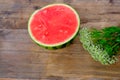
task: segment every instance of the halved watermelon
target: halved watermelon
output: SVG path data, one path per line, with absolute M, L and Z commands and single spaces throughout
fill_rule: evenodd
M 77 34 L 79 30 L 80 22 L 79 16 L 78 15 L 76 11 L 71 7 L 65 4 L 50 4 L 52 5 L 48 5 L 34 12 L 30 18 L 29 22 L 28 23 L 28 31 L 32 39 L 39 45 L 44 47 L 48 49 L 55 49 L 59 48 L 64 47 L 70 43 L 74 38 Z

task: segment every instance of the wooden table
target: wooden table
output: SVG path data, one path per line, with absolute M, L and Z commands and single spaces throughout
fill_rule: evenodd
M 85 26 L 101 28 L 102 27 L 116 25 L 120 26 L 120 0 L 0 0 L 0 80 L 120 80 L 120 62 L 117 63 L 113 65 L 107 66 L 102 65 L 98 62 L 94 61 L 88 53 L 88 52 L 84 50 L 80 42 L 79 41 L 79 37 L 76 38 L 71 45 L 65 48 L 56 50 L 47 50 L 40 47 L 35 44 L 31 39 L 28 34 L 27 29 L 27 24 L 29 17 L 35 10 L 44 6 L 48 4 L 55 3 L 65 3 L 71 5 L 79 13 L 81 20 L 81 27 Z

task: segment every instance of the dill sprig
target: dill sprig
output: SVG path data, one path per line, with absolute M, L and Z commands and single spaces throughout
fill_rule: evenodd
M 118 61 L 117 57 L 118 53 L 118 52 L 120 49 L 120 27 L 117 27 L 113 26 L 111 27 L 104 28 L 100 30 L 99 30 L 91 28 L 87 28 L 85 27 L 80 30 L 80 41 L 82 42 L 83 46 L 91 55 L 96 61 L 100 61 L 101 63 L 106 65 L 111 64 L 112 64 Z

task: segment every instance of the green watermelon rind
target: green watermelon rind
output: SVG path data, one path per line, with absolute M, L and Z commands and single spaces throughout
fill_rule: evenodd
M 30 17 L 28 23 L 28 32 L 33 41 L 38 44 L 38 45 L 47 49 L 55 49 L 62 48 L 70 44 L 74 39 L 77 35 L 79 31 L 80 27 L 80 19 L 78 14 L 75 9 L 70 6 L 66 4 L 60 3 L 56 3 L 58 4 L 51 4 L 44 7 L 35 11 Z M 77 18 L 78 24 L 77 28 L 74 34 L 68 39 L 63 42 L 62 42 L 55 44 L 45 44 L 41 42 L 36 40 L 32 34 L 30 28 L 30 24 L 34 15 L 39 11 L 43 9 L 48 7 L 55 6 L 56 5 L 62 5 L 67 7 L 71 9 L 75 14 Z

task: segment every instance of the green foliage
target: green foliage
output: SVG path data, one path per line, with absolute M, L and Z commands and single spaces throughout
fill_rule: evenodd
M 85 28 L 81 29 L 80 34 L 80 41 L 82 42 L 85 49 L 88 50 L 88 51 L 95 60 L 99 61 L 103 64 L 111 64 L 116 62 L 117 60 L 116 54 L 117 55 L 120 48 L 120 27 L 117 27 L 113 26 L 111 27 L 104 28 L 100 30 L 95 29 L 91 28 L 93 29 Z
M 100 44 L 103 48 L 103 49 L 107 51 L 110 56 L 115 55 L 113 54 L 117 54 L 116 53 L 120 47 L 120 28 L 118 27 L 109 27 L 105 28 L 101 30 L 94 30 L 96 29 L 93 30 L 91 35 L 93 39 L 96 39 L 96 44 Z

